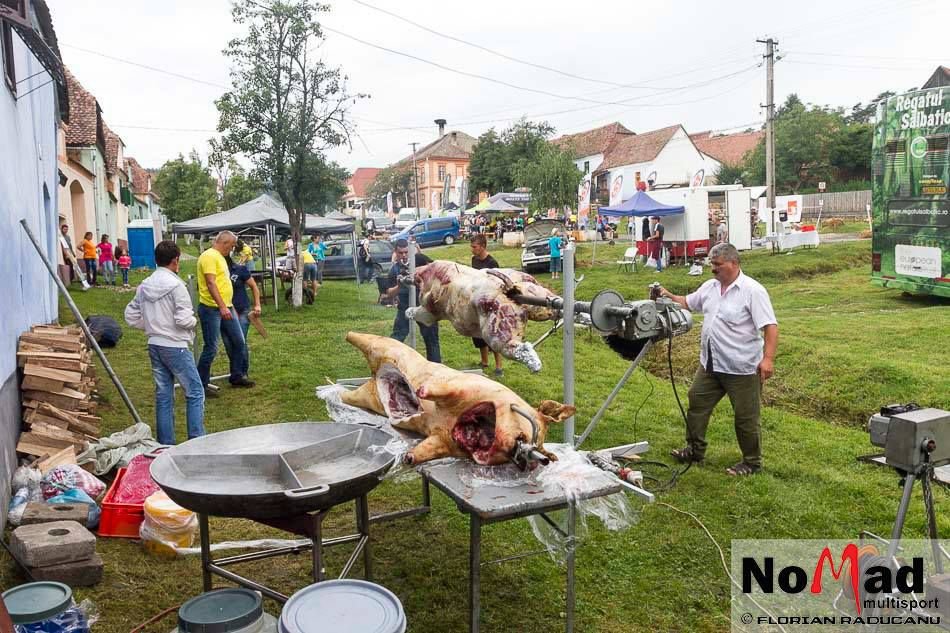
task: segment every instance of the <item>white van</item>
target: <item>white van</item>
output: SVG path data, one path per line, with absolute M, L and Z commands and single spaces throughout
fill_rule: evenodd
M 417 210 L 414 208 L 403 208 L 398 214 L 396 218 L 395 225 L 396 229 L 401 231 L 402 230 L 412 226 L 417 222 L 419 218 Z

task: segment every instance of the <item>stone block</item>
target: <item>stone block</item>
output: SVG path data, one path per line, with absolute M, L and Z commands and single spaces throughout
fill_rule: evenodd
M 48 523 L 20 526 L 12 532 L 10 543 L 11 550 L 23 564 L 29 567 L 44 567 L 88 559 L 95 554 L 96 537 L 84 527 L 75 521 L 58 521 Z
M 58 503 L 52 504 L 44 502 L 29 502 L 26 507 L 22 516 L 21 525 L 29 525 L 59 521 L 74 521 L 85 527 L 88 519 L 89 505 L 82 503 Z
M 102 580 L 104 565 L 101 557 L 97 554 L 93 554 L 91 558 L 83 560 L 44 567 L 29 568 L 33 578 L 37 581 L 51 581 L 60 582 L 72 587 L 85 587 L 97 584 Z

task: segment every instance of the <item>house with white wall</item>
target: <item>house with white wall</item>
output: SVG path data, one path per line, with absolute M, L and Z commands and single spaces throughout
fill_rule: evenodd
M 64 74 L 48 8 L 44 0 L 4 0 L 0 5 L 0 146 L 0 235 L 4 235 L 4 247 L 0 249 L 0 292 L 7 307 L 0 322 L 0 508 L 6 508 L 10 497 L 10 479 L 16 464 L 15 448 L 21 425 L 21 409 L 16 357 L 18 336 L 32 325 L 55 321 L 58 317 L 57 291 L 52 279 L 20 224 L 24 219 L 40 242 L 43 253 L 55 263 L 58 249 L 58 201 L 60 176 L 57 163 L 57 132 L 60 121 L 68 120 L 69 110 Z M 6 512 L 0 512 L 0 528 L 6 522 Z
M 637 182 L 653 180 L 654 187 L 687 184 L 696 173 L 703 169 L 709 175 L 712 164 L 695 145 L 682 125 L 678 124 L 649 132 L 619 136 L 606 153 L 602 162 L 593 172 L 593 186 L 595 203 L 601 206 L 609 204 L 609 193 L 617 178 L 622 177 L 621 200 L 625 200 L 635 195 Z
M 635 135 L 633 132 L 618 122 L 578 133 L 565 135 L 552 140 L 553 144 L 572 153 L 575 164 L 582 173 L 592 173 L 599 169 L 605 157 L 621 137 Z

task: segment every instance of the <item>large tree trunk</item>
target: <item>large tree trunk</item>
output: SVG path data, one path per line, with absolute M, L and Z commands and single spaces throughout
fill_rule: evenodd
M 291 303 L 294 308 L 299 308 L 303 303 L 303 274 L 302 265 L 301 238 L 304 227 L 304 213 L 302 208 L 290 208 L 288 205 L 288 215 L 291 231 L 291 238 L 293 242 L 294 262 L 294 270 L 295 272 L 292 283 Z

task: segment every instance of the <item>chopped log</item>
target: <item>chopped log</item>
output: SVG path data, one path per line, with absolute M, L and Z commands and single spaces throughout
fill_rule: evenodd
M 85 376 L 89 367 L 88 364 L 78 359 L 61 358 L 41 356 L 26 356 L 23 354 L 47 354 L 44 352 L 18 352 L 18 366 L 23 367 L 27 364 L 37 365 L 48 368 L 80 373 Z
M 45 402 L 53 405 L 60 409 L 71 411 L 78 409 L 85 400 L 85 395 L 65 388 L 62 392 L 56 393 L 29 390 L 23 392 L 23 397 L 41 402 Z
M 68 371 L 45 367 L 35 362 L 28 362 L 24 367 L 24 374 L 30 376 L 34 376 L 67 383 L 80 383 L 83 379 L 83 374 L 80 372 Z
M 68 429 L 69 425 L 69 421 L 42 414 L 35 410 L 30 410 L 23 420 L 25 424 L 30 425 L 37 423 L 55 426 L 64 429 Z
M 51 455 L 65 448 L 74 446 L 73 442 L 27 432 L 22 434 L 16 448 L 16 452 L 39 456 Z
M 88 440 L 83 434 L 73 432 L 56 426 L 48 425 L 41 423 L 32 423 L 30 433 L 34 435 L 66 441 L 83 448 Z
M 21 352 L 34 352 L 55 353 L 54 349 L 46 345 L 26 342 L 21 339 L 18 346 L 18 350 Z
M 39 345 L 51 348 L 55 350 L 70 352 L 78 352 L 84 349 L 84 342 L 70 338 L 50 335 L 31 334 L 22 334 L 20 337 L 21 344 L 25 343 Z
M 27 375 L 25 376 L 21 385 L 21 389 L 25 391 L 40 391 L 58 393 L 62 391 L 65 387 L 65 383 L 61 381 L 51 380 L 50 379 Z
M 76 463 L 76 452 L 74 446 L 69 446 L 47 457 L 41 459 L 34 464 L 44 476 L 50 470 L 58 466 Z

